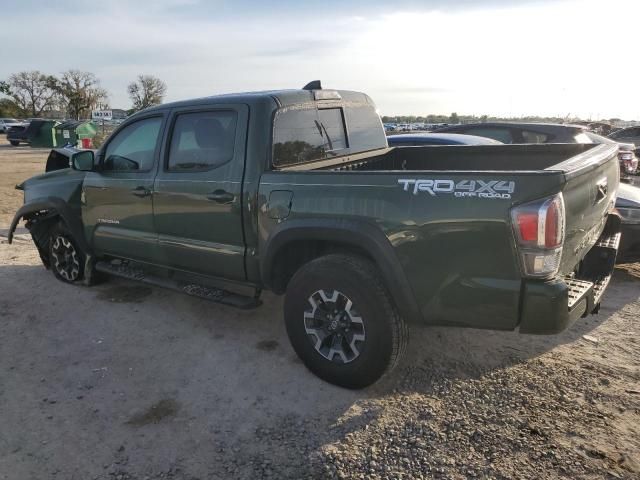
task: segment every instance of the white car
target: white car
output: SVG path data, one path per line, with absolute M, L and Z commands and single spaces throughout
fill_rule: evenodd
M 0 132 L 5 133 L 6 133 L 11 126 L 20 125 L 24 122 L 11 118 L 0 118 Z

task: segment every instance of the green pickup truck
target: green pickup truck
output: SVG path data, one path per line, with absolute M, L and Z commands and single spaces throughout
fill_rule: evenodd
M 70 155 L 71 166 L 28 179 L 16 188 L 24 190 L 24 206 L 17 212 L 10 231 L 24 218 L 44 264 L 62 281 L 91 284 L 102 272 L 142 281 L 243 308 L 259 306 L 262 289 L 285 295 L 284 320 L 293 347 L 308 368 L 326 381 L 356 389 L 374 382 L 395 365 L 405 350 L 410 322 L 548 334 L 558 332 L 580 317 L 597 312 L 612 271 L 620 238 L 620 220 L 613 208 L 619 181 L 617 146 L 588 144 L 415 147 L 388 148 L 384 129 L 372 100 L 363 93 L 322 89 L 318 81 L 302 89 L 223 95 L 151 107 L 127 119 L 97 151 L 76 151 Z

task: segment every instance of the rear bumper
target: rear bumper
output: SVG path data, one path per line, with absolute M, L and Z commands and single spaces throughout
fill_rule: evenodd
M 574 321 L 589 314 L 598 312 L 602 297 L 611 279 L 620 242 L 619 221 L 616 228 L 606 230 L 598 241 L 583 260 L 577 274 L 570 277 L 560 278 L 545 282 L 529 281 L 524 282 L 519 331 L 523 333 L 542 334 L 552 334 L 561 332 L 570 326 Z
M 623 223 L 621 228 L 622 236 L 619 249 L 618 260 L 619 263 L 626 262 L 636 262 L 640 261 L 640 224 L 628 224 Z

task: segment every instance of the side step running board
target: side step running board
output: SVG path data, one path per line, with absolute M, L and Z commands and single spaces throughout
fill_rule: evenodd
M 100 261 L 95 264 L 95 269 L 100 272 L 124 278 L 142 282 L 152 285 L 177 291 L 193 296 L 242 309 L 249 309 L 259 307 L 262 303 L 259 297 L 259 290 L 254 297 L 247 296 L 212 287 L 191 283 L 178 281 L 168 278 L 151 275 L 141 268 L 125 262 L 115 263 Z

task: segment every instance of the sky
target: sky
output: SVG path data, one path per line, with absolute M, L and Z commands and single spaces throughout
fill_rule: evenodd
M 637 0 L 494 0 L 352 1 L 344 0 L 263 2 L 259 1 L 152 0 L 138 1 L 22 0 L 12 3 L 11 14 L 0 17 L 0 80 L 22 70 L 36 70 L 55 75 L 72 68 L 95 73 L 109 93 L 112 108 L 130 108 L 126 86 L 140 74 L 154 75 L 167 82 L 167 101 L 234 92 L 301 87 L 311 80 L 320 79 L 324 87 L 364 91 L 374 99 L 382 115 L 469 114 L 507 116 L 542 115 L 566 117 L 640 119 L 640 64 L 636 55 L 640 4 Z

